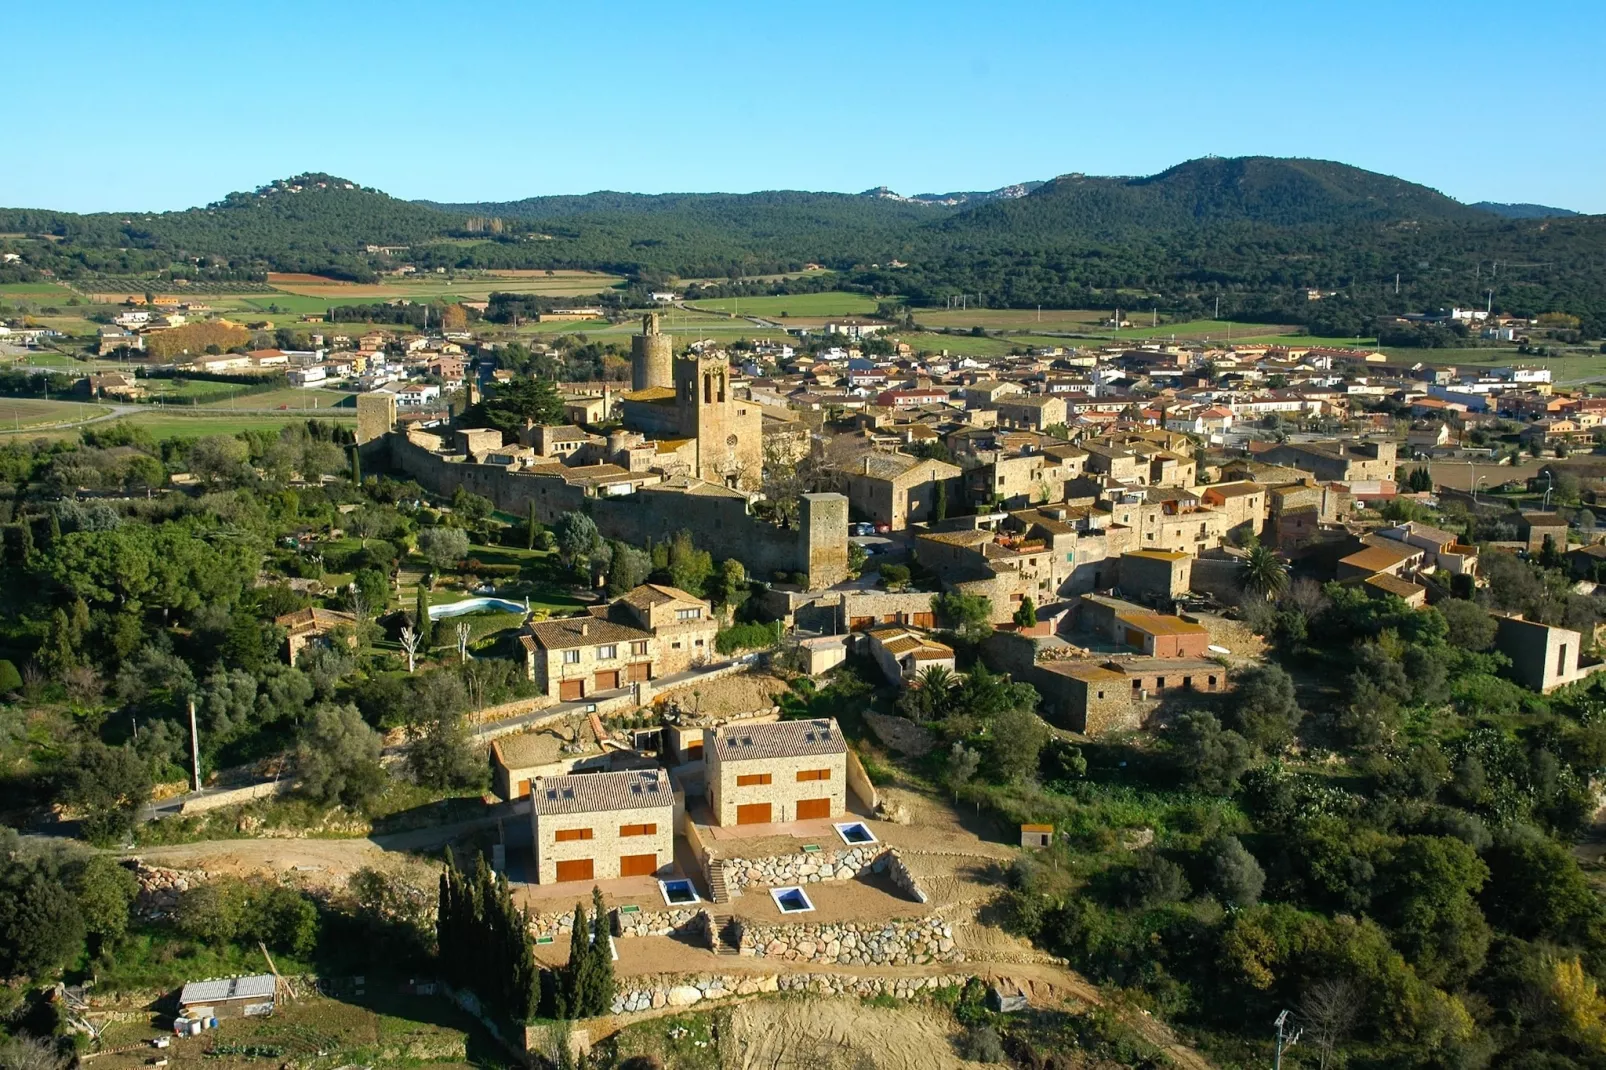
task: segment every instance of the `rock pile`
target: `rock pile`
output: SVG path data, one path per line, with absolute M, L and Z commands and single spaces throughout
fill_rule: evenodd
M 158 921 L 172 916 L 182 895 L 194 887 L 207 881 L 210 875 L 203 870 L 182 870 L 147 865 L 142 860 L 134 859 L 131 868 L 139 885 L 132 909 L 136 917 L 146 921 Z
M 742 926 L 742 952 L 756 957 L 823 964 L 876 965 L 921 965 L 937 962 L 964 962 L 964 954 L 955 947 L 951 925 L 934 916 L 924 920 L 875 924 L 845 923 L 787 926 Z

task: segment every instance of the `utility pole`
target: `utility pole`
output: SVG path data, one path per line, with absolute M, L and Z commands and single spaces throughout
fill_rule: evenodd
M 1283 1054 L 1286 1048 L 1295 1046 L 1303 1030 L 1295 1028 L 1291 1033 L 1287 1032 L 1289 1014 L 1288 1010 L 1283 1010 L 1278 1016 L 1274 1023 L 1277 1030 L 1274 1070 L 1281 1070 Z
M 196 718 L 195 701 L 193 695 L 188 698 L 187 705 L 191 739 L 192 763 L 192 790 L 197 791 L 201 790 L 201 780 L 199 760 L 198 732 Z

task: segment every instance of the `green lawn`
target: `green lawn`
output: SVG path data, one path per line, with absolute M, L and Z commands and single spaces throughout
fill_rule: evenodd
M 289 424 L 301 422 L 307 418 L 307 414 L 289 411 L 281 415 L 189 415 L 153 411 L 138 413 L 107 424 L 123 422 L 146 429 L 158 440 L 165 438 L 188 438 L 222 434 L 231 435 L 250 430 L 276 430 Z M 355 411 L 339 412 L 321 411 L 313 415 L 319 419 L 355 423 Z
M 874 314 L 878 306 L 878 300 L 863 294 L 833 291 L 819 293 L 720 299 L 692 302 L 689 307 L 708 311 L 760 316 L 764 318 L 841 316 Z
M 341 408 L 354 413 L 354 394 L 343 391 L 287 387 L 282 389 L 247 395 L 232 399 L 207 401 L 201 403 L 202 408 L 248 410 L 285 409 L 292 411 L 312 410 L 316 413 L 335 408 Z
M 0 297 L 43 299 L 60 298 L 64 301 L 73 296 L 73 292 L 63 285 L 45 282 L 0 283 Z
M 1537 366 L 1550 369 L 1555 380 L 1564 383 L 1579 383 L 1606 379 L 1606 354 L 1583 352 L 1554 357 L 1542 357 L 1531 354 L 1521 354 L 1513 348 L 1429 349 L 1390 347 L 1383 350 L 1392 358 L 1401 361 L 1418 361 L 1433 365 Z

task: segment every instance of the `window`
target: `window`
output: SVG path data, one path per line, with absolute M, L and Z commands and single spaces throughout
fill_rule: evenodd
M 674 641 L 672 644 L 672 649 L 678 650 L 682 648 L 682 643 L 679 641 Z
M 704 646 L 704 639 L 697 639 L 694 643 L 694 647 L 700 648 Z
M 581 661 L 579 649 L 567 649 L 562 651 L 562 657 L 561 659 L 563 664 L 577 664 Z
M 816 769 L 814 770 L 801 770 L 796 773 L 796 780 L 799 782 L 814 781 L 825 781 L 830 779 L 830 769 Z
M 633 641 L 630 645 L 632 655 L 641 656 L 648 654 L 648 645 L 646 641 Z
M 656 823 L 644 823 L 640 824 L 621 825 L 619 829 L 619 837 L 631 837 L 655 835 L 657 830 Z
M 737 778 L 737 786 L 742 787 L 749 786 L 770 785 L 772 782 L 772 775 L 767 773 L 761 774 L 751 774 L 739 775 Z
M 610 660 L 617 657 L 617 646 L 613 644 L 599 646 L 597 649 L 597 658 L 604 660 Z
M 702 610 L 699 606 L 698 608 L 680 609 L 676 611 L 676 619 L 682 621 L 701 619 L 702 615 Z
M 593 830 L 588 828 L 557 829 L 555 836 L 555 842 L 569 842 L 593 839 Z

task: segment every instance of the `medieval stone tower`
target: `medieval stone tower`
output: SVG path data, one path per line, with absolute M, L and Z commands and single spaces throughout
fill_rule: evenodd
M 683 436 L 696 439 L 696 475 L 701 480 L 736 489 L 758 489 L 762 480 L 762 413 L 758 404 L 748 399 L 738 399 L 731 388 L 729 363 L 725 357 L 689 354 L 673 361 L 673 370 L 677 423 Z
M 641 334 L 632 337 L 632 387 L 635 392 L 652 387 L 672 387 L 672 338 L 659 332 L 659 315 L 655 312 L 648 312 L 643 317 Z
M 356 438 L 359 445 L 381 437 L 393 430 L 397 420 L 397 396 L 393 393 L 364 393 L 357 396 L 357 429 Z

